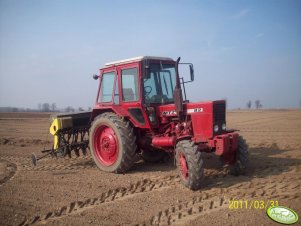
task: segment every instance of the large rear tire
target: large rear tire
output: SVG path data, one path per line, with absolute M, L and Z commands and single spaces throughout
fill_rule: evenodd
M 136 143 L 136 138 L 133 132 L 133 129 L 128 121 L 126 121 L 113 113 L 103 113 L 95 118 L 90 129 L 90 133 L 89 142 L 90 147 L 92 156 L 98 168 L 106 172 L 123 173 L 130 169 L 134 162 L 137 148 Z
M 242 136 L 239 136 L 238 139 L 238 148 L 236 152 L 235 162 L 234 165 L 233 170 L 233 174 L 237 176 L 239 175 L 243 175 L 246 173 L 246 169 L 249 159 L 248 145 L 247 144 L 245 138 L 244 140 Z
M 203 165 L 202 152 L 199 151 L 197 145 L 196 145 L 192 142 L 188 140 L 182 140 L 177 143 L 176 150 L 176 160 L 178 172 L 180 178 L 183 185 L 193 190 L 196 190 L 201 188 L 201 184 L 204 178 L 204 170 Z

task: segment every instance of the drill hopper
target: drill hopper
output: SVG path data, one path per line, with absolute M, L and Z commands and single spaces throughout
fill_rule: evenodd
M 43 156 L 38 159 L 34 153 L 32 156 L 32 160 L 34 165 L 36 165 L 37 161 L 42 158 L 48 155 L 59 156 L 64 156 L 68 155 L 70 158 L 73 151 L 77 157 L 80 155 L 80 149 L 84 155 L 86 155 L 89 141 L 89 132 L 90 124 L 91 112 L 79 112 L 81 113 L 61 114 L 55 114 L 51 116 L 50 134 L 54 136 L 54 140 L 52 149 L 42 151 L 42 153 L 47 153 Z

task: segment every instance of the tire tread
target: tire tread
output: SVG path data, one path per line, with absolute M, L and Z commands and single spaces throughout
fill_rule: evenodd
M 127 121 L 122 117 L 120 117 L 114 113 L 110 112 L 106 112 L 97 116 L 92 123 L 90 130 L 90 135 L 92 135 L 91 130 L 93 126 L 93 124 L 97 122 L 100 118 L 105 118 L 109 120 L 115 125 L 118 130 L 117 132 L 119 132 L 121 139 L 122 146 L 119 151 L 122 151 L 122 158 L 120 163 L 113 172 L 118 173 L 123 173 L 129 170 L 132 166 L 135 160 L 136 152 L 137 148 L 136 141 L 136 137 L 134 134 L 134 130 L 129 121 Z M 92 154 L 92 158 L 93 157 L 95 162 L 97 161 Z M 91 141 L 90 143 L 90 148 L 91 146 Z
M 194 144 L 194 142 L 187 140 L 183 140 L 178 142 L 176 149 L 176 156 L 178 168 L 178 172 L 180 175 L 181 180 L 184 185 L 189 188 L 193 190 L 196 190 L 201 188 L 202 182 L 204 178 L 203 159 L 202 154 L 203 153 L 198 150 L 198 146 Z M 181 173 L 179 165 L 179 152 L 183 152 L 184 156 L 185 155 L 188 166 L 188 180 L 183 179 Z

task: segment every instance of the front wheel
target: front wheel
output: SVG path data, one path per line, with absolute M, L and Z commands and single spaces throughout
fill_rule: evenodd
M 108 172 L 122 173 L 130 169 L 134 162 L 137 148 L 136 143 L 136 138 L 133 132 L 133 129 L 128 121 L 126 121 L 113 113 L 105 113 L 100 115 L 95 118 L 90 129 L 90 133 L 89 142 L 90 147 L 92 156 L 97 166 L 102 170 Z
M 192 142 L 188 140 L 182 140 L 177 143 L 176 150 L 176 160 L 178 172 L 179 175 L 182 183 L 187 187 L 193 190 L 195 190 L 199 189 L 204 178 L 204 170 L 203 165 L 202 152 L 199 151 L 197 145 L 196 145 Z

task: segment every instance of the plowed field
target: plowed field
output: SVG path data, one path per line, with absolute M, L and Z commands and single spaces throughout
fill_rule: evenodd
M 52 147 L 52 137 L 48 135 L 49 121 L 47 114 L 18 113 L 0 113 L 0 225 L 27 225 L 36 224 L 61 225 L 204 225 L 278 225 L 267 217 L 264 209 L 273 202 L 292 208 L 301 216 L 301 110 L 264 110 L 262 111 L 232 111 L 227 113 L 228 127 L 239 129 L 249 145 L 250 159 L 247 175 L 236 177 L 231 175 L 221 166 L 218 158 L 210 153 L 205 156 L 205 178 L 202 189 L 195 191 L 191 191 L 181 185 L 172 160 L 156 164 L 146 163 L 138 158 L 133 168 L 126 174 L 111 174 L 99 171 L 90 156 L 76 158 L 46 158 L 40 161 L 36 167 L 32 167 L 30 155 L 34 152 L 38 154 L 45 148 Z M 240 208 L 230 209 L 229 204 L 231 200 L 241 200 L 249 206 L 244 205 Z M 263 202 L 264 206 L 253 205 L 259 202 Z

